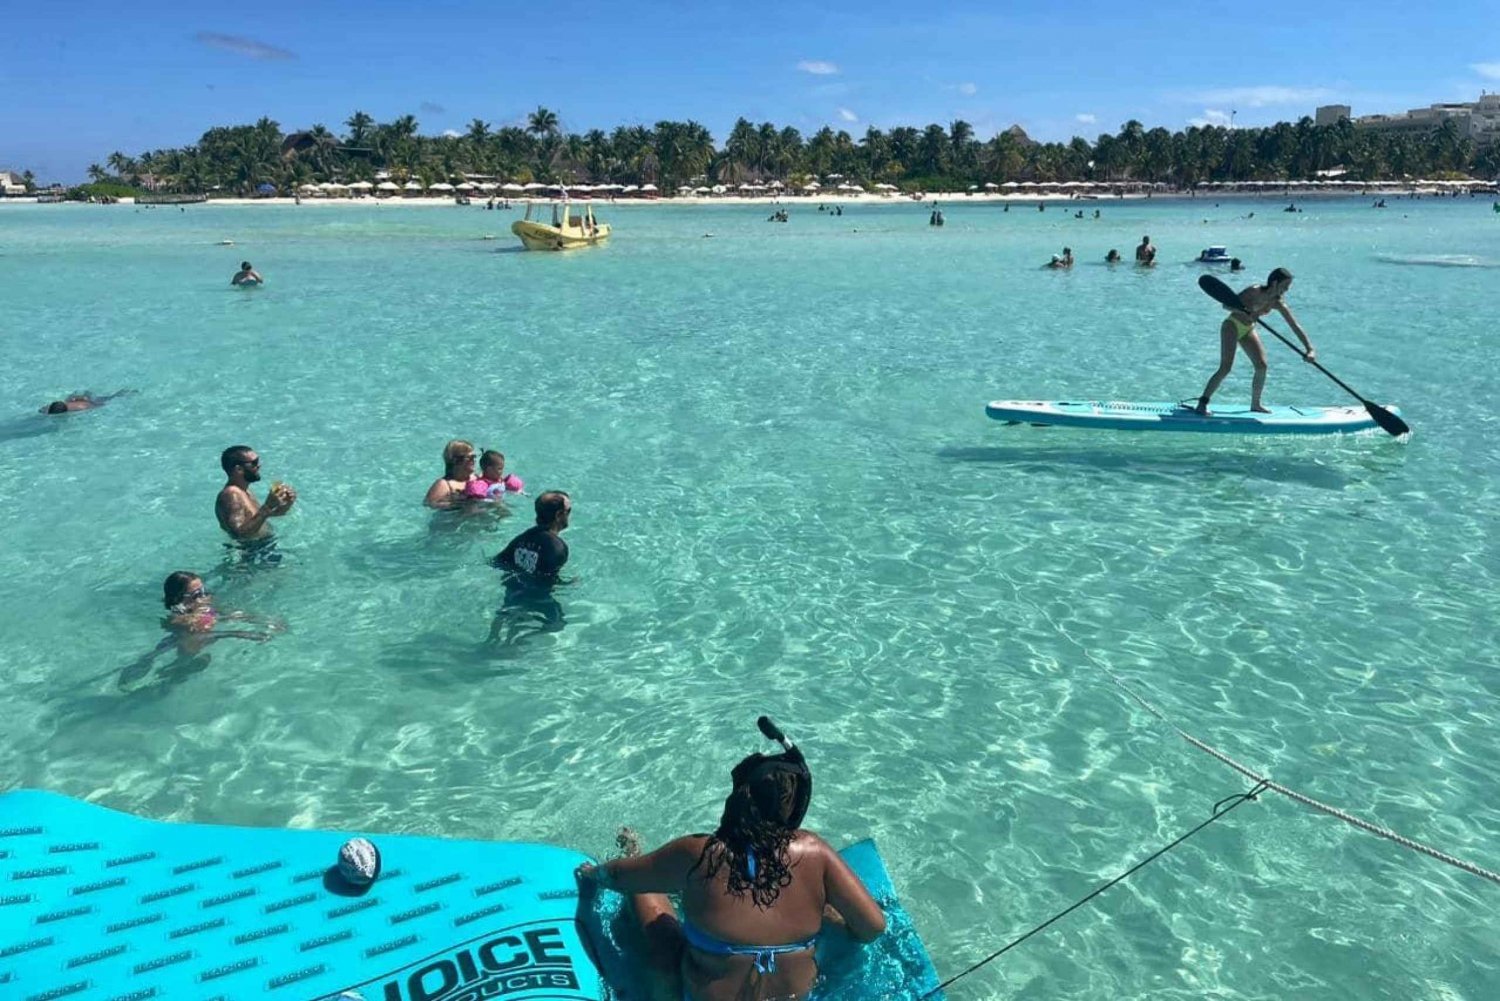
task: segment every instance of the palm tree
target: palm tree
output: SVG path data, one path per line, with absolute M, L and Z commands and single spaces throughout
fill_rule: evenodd
M 932 122 L 924 131 L 921 137 L 918 156 L 922 172 L 928 177 L 937 177 L 946 173 L 950 144 L 947 134 L 941 125 Z
M 559 127 L 558 115 L 548 109 L 539 105 L 536 110 L 528 115 L 528 122 L 526 131 L 537 136 L 547 136 L 557 134 Z
M 470 140 L 476 144 L 481 144 L 488 137 L 490 128 L 489 124 L 478 118 L 473 118 L 469 124 L 467 136 Z
M 375 124 L 374 118 L 365 112 L 356 110 L 344 123 L 350 130 L 347 139 L 349 145 L 363 147 L 369 138 L 370 132 Z
M 109 176 L 106 170 L 96 163 L 90 165 L 87 169 L 87 174 L 94 182 L 102 182 Z
M 138 168 L 134 159 L 117 151 L 110 154 L 106 161 L 115 174 L 122 179 L 136 172 Z

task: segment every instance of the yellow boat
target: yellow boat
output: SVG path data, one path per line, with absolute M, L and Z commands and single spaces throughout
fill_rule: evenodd
M 612 227 L 595 219 L 591 204 L 584 203 L 580 213 L 567 201 L 549 203 L 552 210 L 551 225 L 542 221 L 545 211 L 542 205 L 528 202 L 525 217 L 513 223 L 510 230 L 520 238 L 526 250 L 545 251 L 557 251 L 575 249 L 600 244 L 608 238 Z

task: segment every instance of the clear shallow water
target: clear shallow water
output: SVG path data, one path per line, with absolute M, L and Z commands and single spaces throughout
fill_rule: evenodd
M 752 719 L 768 711 L 808 750 L 819 783 L 809 823 L 835 842 L 875 835 L 943 973 L 978 959 L 1205 817 L 1213 802 L 1248 785 L 1128 703 L 1095 665 L 1108 666 L 1197 735 L 1295 787 L 1493 868 L 1500 862 L 1500 810 L 1495 804 L 1500 458 L 1491 326 L 1500 298 L 1491 268 L 1425 266 L 1432 260 L 1500 261 L 1500 224 L 1485 201 L 1309 202 L 1294 216 L 1274 202 L 1099 203 L 1103 220 L 957 201 L 935 232 L 923 206 L 853 207 L 834 219 L 797 204 L 787 225 L 765 223 L 766 208 L 618 207 L 609 249 L 567 256 L 514 253 L 506 214 L 473 209 L 14 207 L 0 209 L 1 394 L 14 414 L 0 423 L 0 610 L 3 785 L 42 787 L 160 818 L 546 840 L 602 853 L 621 822 L 656 840 L 713 825 L 732 763 L 761 744 Z M 1244 807 L 1098 901 L 954 988 L 952 998 L 1483 998 L 1500 978 L 1496 888 L 1272 797 Z M 1219 310 L 1195 288 L 1197 250 L 1224 243 L 1258 275 L 1279 264 L 1298 274 L 1291 301 L 1330 369 L 1371 397 L 1400 403 L 1416 435 L 1299 441 L 1120 435 L 1002 427 L 982 415 L 989 398 L 1193 397 L 1216 363 Z M 419 505 L 450 436 L 501 449 L 531 490 L 559 486 L 575 496 L 566 630 L 499 651 L 484 644 L 501 589 L 484 562 L 531 519 L 437 521 Z M 211 573 L 221 606 L 285 618 L 290 630 L 266 645 L 223 641 L 200 672 L 170 671 L 125 694 L 114 676 L 158 640 L 160 579 L 178 567 Z M 284 564 L 251 574 L 229 567 L 212 513 L 221 448 L 242 441 L 261 451 L 266 479 L 296 484 L 298 509 L 278 523 Z M 1339 390 L 1272 342 L 1268 402 L 1343 403 Z M 75 388 L 142 390 L 101 410 L 44 422 L 34 408 Z M 1097 264 L 1111 246 L 1127 254 L 1145 232 L 1162 251 L 1154 273 Z M 249 258 L 269 281 L 254 293 L 226 287 L 237 262 Z M 1036 267 L 1066 243 L 1081 261 L 1071 274 Z M 1241 362 L 1219 399 L 1244 400 L 1250 369 Z

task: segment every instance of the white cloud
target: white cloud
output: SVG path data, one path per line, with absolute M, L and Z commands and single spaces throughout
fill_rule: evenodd
M 839 71 L 837 65 L 829 61 L 815 60 L 802 60 L 797 65 L 798 70 L 815 75 L 836 75 Z
M 839 117 L 845 122 L 851 123 L 860 121 L 858 117 L 850 108 L 837 108 Z
M 451 128 L 443 131 L 442 136 L 450 138 L 460 138 L 463 134 L 456 130 Z
M 1200 127 L 1212 126 L 1229 127 L 1232 123 L 1231 115 L 1225 111 L 1212 109 L 1205 109 L 1202 116 L 1189 119 L 1189 124 Z
M 1273 85 L 1256 86 L 1220 89 L 1187 95 L 1184 99 L 1188 102 L 1208 105 L 1213 104 L 1256 108 L 1274 105 L 1310 104 L 1333 97 L 1335 92 L 1327 88 L 1315 87 L 1293 87 Z
M 1486 63 L 1481 63 L 1471 64 L 1471 69 L 1483 77 L 1494 80 L 1500 80 L 1500 62 L 1490 62 Z
M 199 43 L 239 54 L 253 59 L 265 61 L 292 60 L 297 58 L 295 53 L 242 36 L 200 31 L 194 35 L 194 39 Z
M 1075 116 L 1076 121 L 1082 124 L 1089 125 L 1097 124 L 1097 118 L 1094 114 L 1088 113 L 1080 113 Z
M 976 84 L 972 82 L 966 82 L 958 85 L 957 89 L 962 95 L 971 96 L 976 94 L 978 89 Z

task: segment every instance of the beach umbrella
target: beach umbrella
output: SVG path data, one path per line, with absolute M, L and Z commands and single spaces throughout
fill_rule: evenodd
M 646 184 L 641 186 L 640 190 L 643 192 L 649 191 L 653 192 L 658 190 L 657 186 L 653 184 Z
M 412 179 L 403 186 L 403 190 L 411 192 L 413 191 L 418 192 L 423 190 L 421 183 Z
M 779 189 L 783 188 L 784 184 L 779 180 L 771 180 L 768 185 L 770 188 Z
M 624 193 L 628 193 L 635 192 L 639 190 L 638 186 L 633 184 L 624 186 L 622 190 Z
M 429 190 L 434 191 L 439 191 L 450 192 L 455 190 L 453 185 L 445 182 L 439 182 L 431 185 Z
M 1000 187 L 1012 189 L 1019 187 L 1019 183 L 1014 181 L 1009 181 L 1003 183 Z
M 483 192 L 493 192 L 498 186 L 492 182 L 482 182 L 477 185 L 477 189 Z
M 816 190 L 821 187 L 820 182 L 813 180 L 808 182 L 803 186 L 804 190 Z
M 471 182 L 465 181 L 455 186 L 458 191 L 469 191 L 478 190 L 478 186 Z
M 399 191 L 400 187 L 393 182 L 387 180 L 380 183 L 377 187 L 377 190 L 391 192 Z
M 351 190 L 357 190 L 366 191 L 371 190 L 374 186 L 371 182 L 365 181 L 358 181 L 349 185 Z
M 987 190 L 994 190 L 999 186 L 994 182 L 987 182 L 982 186 Z
M 522 185 L 522 190 L 530 191 L 543 190 L 549 186 L 535 181 Z

